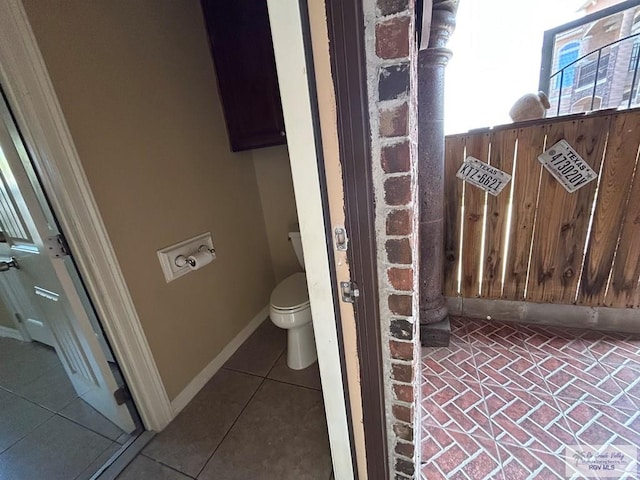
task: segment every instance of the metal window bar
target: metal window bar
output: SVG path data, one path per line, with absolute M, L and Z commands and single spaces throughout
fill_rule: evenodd
M 590 110 L 593 110 L 597 87 L 598 78 L 601 58 L 602 50 L 603 49 L 599 49 L 596 64 L 595 76 L 594 81 L 592 95 L 591 99 Z
M 640 54 L 637 54 L 635 60 L 635 64 L 633 76 L 631 85 L 631 89 L 629 94 L 628 107 L 626 108 L 631 108 L 632 101 L 634 96 L 634 92 L 636 84 L 639 64 L 640 58 Z
M 562 97 L 562 88 L 563 84 L 564 72 L 564 67 L 560 72 L 560 87 L 558 97 L 558 101 L 556 117 L 560 115 L 560 109 Z
M 634 71 L 634 67 L 636 64 L 637 57 L 640 55 L 640 39 L 636 39 L 633 44 L 631 57 L 630 59 L 629 66 L 628 70 L 629 72 Z

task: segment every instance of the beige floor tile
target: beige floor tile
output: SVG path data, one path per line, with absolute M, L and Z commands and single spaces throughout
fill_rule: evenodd
M 13 394 L 0 389 L 0 452 L 5 450 L 50 418 L 54 414 Z
M 277 382 L 266 380 L 206 466 L 198 478 L 204 480 L 244 480 L 249 479 L 272 480 L 307 480 L 328 479 L 331 473 L 331 461 L 324 410 L 321 393 L 313 390 Z
M 15 393 L 43 407 L 58 413 L 78 397 L 76 392 L 61 364 L 59 364 L 49 369 L 42 375 L 28 383 L 15 388 Z
M 32 479 L 65 480 L 74 479 L 82 472 L 113 443 L 105 438 L 86 429 L 62 417 L 55 415 L 39 427 L 16 443 L 0 455 L 0 479 Z
M 94 409 L 90 405 L 80 398 L 77 398 L 59 412 L 61 415 L 83 426 L 112 440 L 116 441 L 123 432 L 122 430 Z
M 316 361 L 310 366 L 302 370 L 294 370 L 289 368 L 286 362 L 286 352 L 284 352 L 278 360 L 267 376 L 267 378 L 283 382 L 306 387 L 321 390 L 321 384 L 318 364 Z
M 286 348 L 286 331 L 277 327 L 267 318 L 244 343 L 226 363 L 225 368 L 261 376 L 266 376 Z
M 170 468 L 144 456 L 137 456 L 117 478 L 117 480 L 187 480 L 190 478 Z
M 93 475 L 119 450 L 122 446 L 114 441 L 109 447 L 105 450 L 74 479 L 77 480 L 90 480 Z
M 197 475 L 225 436 L 262 381 L 259 377 L 229 370 L 221 369 L 167 428 L 158 434 L 144 450 L 144 454 L 191 476 Z

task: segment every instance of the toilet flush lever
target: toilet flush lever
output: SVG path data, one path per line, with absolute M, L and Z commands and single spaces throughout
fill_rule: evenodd
M 359 290 L 355 282 L 346 281 L 344 282 L 340 282 L 342 301 L 348 303 L 355 303 L 356 299 L 360 296 Z

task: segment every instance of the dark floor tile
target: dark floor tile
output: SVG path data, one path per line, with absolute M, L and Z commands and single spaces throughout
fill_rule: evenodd
M 496 444 L 493 440 L 436 427 L 423 427 L 421 451 L 422 464 L 421 469 L 422 478 L 428 480 L 463 480 L 502 480 L 501 467 Z
M 11 393 L 1 390 L 0 391 L 0 452 L 2 452 L 50 418 L 53 414 L 46 410 Z
M 286 348 L 287 334 L 286 330 L 280 328 L 274 325 L 270 319 L 266 319 L 256 330 L 243 344 L 225 364 L 225 368 L 248 373 L 265 377 L 274 365 Z
M 251 479 L 272 480 L 315 480 L 329 477 L 332 468 L 322 396 L 320 392 L 272 381 L 266 380 L 208 463 L 198 478 L 204 480 L 242 480 Z
M 195 477 L 200 471 L 224 437 L 259 386 L 262 379 L 254 376 L 229 370 L 221 369 L 185 408 L 163 431 L 159 433 L 143 451 L 145 455 L 187 474 Z
M 318 362 L 315 362 L 310 366 L 302 370 L 294 370 L 288 367 L 286 360 L 286 352 L 284 352 L 266 377 L 270 379 L 314 389 L 321 390 L 321 383 Z
M 481 386 L 478 382 L 466 381 L 432 375 L 424 375 L 422 383 L 422 424 L 440 427 L 464 433 L 491 438 L 492 432 Z
M 0 478 L 15 479 L 32 479 L 65 480 L 74 479 L 81 473 L 112 444 L 112 442 L 62 417 L 55 415 L 39 427 L 0 455 Z
M 116 441 L 124 432 L 109 420 L 103 416 L 81 398 L 77 398 L 58 413 L 63 416 L 85 427 L 110 439 Z
M 170 468 L 144 456 L 140 455 L 135 458 L 117 478 L 117 480 L 186 480 L 192 478 Z

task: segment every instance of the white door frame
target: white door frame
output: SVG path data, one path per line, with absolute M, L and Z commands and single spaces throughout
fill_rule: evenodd
M 167 394 L 152 355 L 111 243 L 94 199 L 25 11 L 20 0 L 1 0 L 0 5 L 0 81 L 41 181 L 73 252 L 78 266 L 129 387 L 145 426 L 151 430 L 161 430 L 172 420 L 173 414 Z
M 330 215 L 323 208 L 316 141 L 316 135 L 321 135 L 314 126 L 307 57 L 310 53 L 305 49 L 303 27 L 299 0 L 267 0 L 286 131 L 297 210 L 305 258 L 305 269 L 307 277 L 325 408 L 335 479 L 345 480 L 355 478 L 345 392 L 340 356 L 333 287 L 329 268 L 330 262 L 326 239 L 330 234 L 325 227 L 325 215 Z
M 174 414 L 117 259 L 83 169 L 25 11 L 20 0 L 0 0 L 0 80 L 41 181 L 73 252 L 81 273 L 144 423 L 148 429 L 160 431 L 171 421 Z M 299 6 L 297 0 L 269 1 L 270 16 L 279 71 L 288 72 L 281 76 L 283 106 L 295 189 L 310 289 L 310 295 L 326 412 L 335 476 L 339 479 L 353 478 L 353 468 L 335 311 L 329 266 L 320 183 L 314 138 L 314 129 Z

